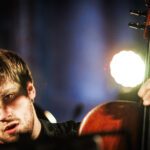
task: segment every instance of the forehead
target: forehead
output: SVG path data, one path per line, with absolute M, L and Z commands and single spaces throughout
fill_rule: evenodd
M 16 91 L 20 89 L 20 85 L 17 83 L 11 80 L 7 79 L 8 80 L 4 79 L 0 79 L 0 95 L 3 95 L 3 93 L 8 92 L 14 90 L 15 91 L 16 89 Z

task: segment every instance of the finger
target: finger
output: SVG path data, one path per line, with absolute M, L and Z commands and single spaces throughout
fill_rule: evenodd
M 147 92 L 148 91 L 150 90 L 150 79 L 148 79 L 141 87 L 138 92 L 138 95 L 141 97 L 143 97 Z
M 149 91 L 144 95 L 143 100 L 143 105 L 147 106 L 150 105 L 150 91 Z
M 150 105 L 150 101 L 143 101 L 143 105 L 145 106 L 149 106 Z

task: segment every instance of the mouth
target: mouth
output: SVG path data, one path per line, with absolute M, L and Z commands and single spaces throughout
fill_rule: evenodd
M 17 128 L 19 124 L 18 122 L 12 122 L 8 124 L 7 124 L 4 129 L 4 132 L 8 134 L 15 134 L 17 130 Z

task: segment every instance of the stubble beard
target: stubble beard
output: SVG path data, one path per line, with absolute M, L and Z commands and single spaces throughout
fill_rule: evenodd
M 25 140 L 24 141 L 28 139 L 28 140 L 32 138 L 31 137 L 33 131 L 34 123 L 34 119 L 32 114 L 29 119 L 28 116 L 24 116 L 26 117 L 22 120 L 24 121 L 18 120 L 19 124 L 17 128 L 15 133 L 13 134 L 8 134 L 4 132 L 3 132 L 1 136 L 0 134 L 1 139 L 0 137 L 0 141 L 3 141 L 5 143 L 9 143 L 21 141 Z

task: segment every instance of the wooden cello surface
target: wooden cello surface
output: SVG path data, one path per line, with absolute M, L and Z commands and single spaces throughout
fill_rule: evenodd
M 142 115 L 143 113 L 141 107 L 138 103 L 131 101 L 117 101 L 113 102 L 110 102 L 102 105 L 98 105 L 87 114 L 81 123 L 79 131 L 79 135 L 83 135 L 96 133 L 100 133 L 100 134 L 102 138 L 102 144 L 101 146 L 102 150 L 139 150 L 140 146 L 140 139 L 142 131 L 141 132 L 142 126 L 143 117 Z

